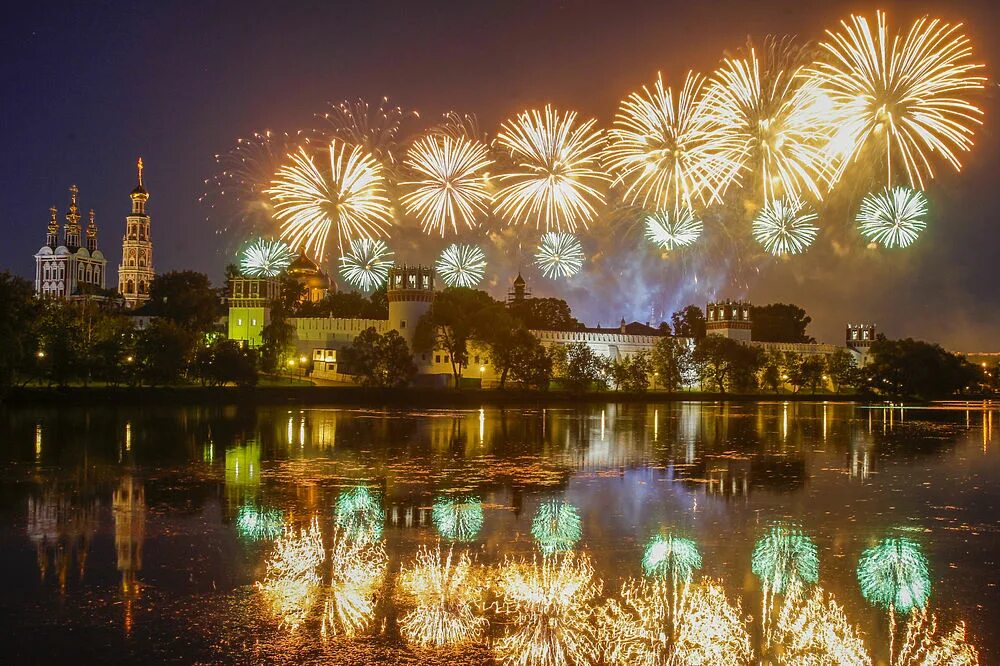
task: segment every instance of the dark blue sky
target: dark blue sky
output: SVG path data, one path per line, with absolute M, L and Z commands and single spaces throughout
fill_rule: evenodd
M 935 218 L 916 248 L 891 255 L 828 245 L 799 260 L 766 262 L 743 294 L 717 286 L 691 286 L 680 270 L 661 270 L 647 258 L 634 263 L 635 270 L 607 270 L 562 288 L 537 282 L 535 292 L 564 296 L 589 323 L 656 317 L 658 311 L 714 296 L 747 296 L 759 304 L 779 300 L 801 303 L 813 316 L 816 337 L 838 341 L 845 321 L 874 320 L 890 335 L 924 337 L 961 349 L 1000 349 L 1000 304 L 997 199 L 1000 147 L 996 126 L 997 88 L 993 74 L 1000 59 L 1000 3 L 963 1 L 868 3 L 774 1 L 658 2 L 271 3 L 169 2 L 50 4 L 7 10 L 0 26 L 0 119 L 4 149 L 0 158 L 0 267 L 30 277 L 35 249 L 43 242 L 49 205 L 65 210 L 68 185 L 78 184 L 83 208 L 95 207 L 108 262 L 117 266 L 137 154 L 146 160 L 157 271 L 193 267 L 219 281 L 228 258 L 198 198 L 215 169 L 213 154 L 227 150 L 236 138 L 262 128 L 295 129 L 310 125 L 329 100 L 386 95 L 430 118 L 450 109 L 477 113 L 487 129 L 525 106 L 552 102 L 610 122 L 620 98 L 661 71 L 675 81 L 689 68 L 711 72 L 723 52 L 770 33 L 816 38 L 851 12 L 887 8 L 895 26 L 928 11 L 951 21 L 964 21 L 990 77 L 989 90 L 979 98 L 988 115 L 962 175 L 943 169 L 930 191 Z M 495 290 L 502 293 L 509 276 L 496 275 Z

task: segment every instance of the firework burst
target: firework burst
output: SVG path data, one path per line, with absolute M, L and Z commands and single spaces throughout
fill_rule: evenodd
M 388 278 L 389 269 L 394 265 L 392 252 L 382 240 L 362 239 L 351 240 L 350 251 L 340 259 L 340 272 L 342 277 L 353 286 L 363 291 L 368 292 L 375 290 L 385 284 Z
M 967 642 L 964 623 L 958 623 L 952 631 L 942 635 L 937 635 L 937 617 L 928 614 L 926 609 L 922 608 L 912 612 L 904 631 L 903 641 L 898 654 L 893 662 L 893 666 L 928 666 L 937 665 L 960 666 L 978 666 L 979 662 L 978 653 L 974 646 Z
M 973 126 L 981 124 L 982 111 L 964 98 L 969 91 L 984 88 L 985 77 L 976 74 L 983 66 L 970 62 L 972 51 L 969 39 L 959 31 L 961 27 L 925 17 L 915 21 L 905 38 L 889 33 L 884 12 L 877 12 L 875 30 L 864 16 L 852 16 L 849 22 L 843 21 L 839 32 L 827 31 L 829 39 L 821 45 L 828 58 L 813 65 L 809 73 L 836 107 L 840 126 L 830 149 L 844 157 L 835 175 L 839 179 L 847 165 L 869 150 L 885 161 L 886 185 L 893 185 L 894 164 L 901 163 L 911 187 L 923 189 L 925 180 L 933 177 L 931 156 L 940 155 L 958 171 L 961 167 L 957 154 L 972 149 Z
M 723 131 L 724 126 L 714 120 L 707 106 L 700 102 L 705 78 L 690 72 L 675 99 L 673 90 L 665 86 L 660 75 L 651 90 L 646 86 L 622 101 L 613 128 L 609 132 L 609 143 L 605 156 L 608 167 L 616 175 L 613 183 L 624 187 L 622 197 L 626 203 L 648 209 L 667 209 L 692 206 L 695 202 L 709 203 L 717 199 L 721 176 L 727 172 L 727 160 L 722 156 L 727 140 L 731 141 Z
M 341 256 L 354 238 L 370 238 L 387 234 L 392 221 L 382 168 L 373 156 L 358 146 L 353 147 L 333 139 L 328 148 L 330 170 L 321 169 L 319 159 L 314 159 L 304 148 L 289 156 L 291 163 L 281 167 L 277 172 L 268 193 L 274 206 L 274 217 L 281 222 L 282 238 L 291 245 L 321 260 L 325 256 L 327 240 L 332 227 L 336 229 L 338 246 Z
M 592 603 L 601 593 L 602 585 L 595 577 L 589 558 L 584 554 L 567 553 L 560 556 L 543 557 L 533 562 L 507 562 L 500 569 L 498 581 L 499 600 L 498 611 L 501 616 L 511 619 L 510 628 L 495 644 L 497 656 L 502 663 L 513 666 L 550 666 L 567 663 L 585 665 L 597 663 L 598 646 L 591 620 L 594 613 Z
M 804 203 L 792 199 L 783 198 L 771 201 L 758 215 L 751 226 L 754 239 L 763 246 L 766 251 L 773 255 L 798 254 L 810 246 L 815 239 L 819 229 L 812 223 L 819 218 L 816 212 L 807 209 Z
M 366 152 L 371 154 L 379 161 L 390 165 L 396 162 L 399 139 L 406 121 L 420 117 L 417 112 L 392 105 L 387 97 L 383 97 L 376 106 L 362 99 L 329 104 L 329 110 L 320 116 L 326 122 L 326 129 L 320 133 L 328 141 L 335 139 L 353 145 L 359 146 Z
M 720 180 L 724 187 L 739 177 L 754 196 L 761 195 L 764 205 L 781 196 L 798 198 L 805 192 L 821 198 L 834 176 L 827 150 L 833 125 L 830 107 L 822 98 L 818 83 L 813 79 L 799 75 L 801 51 L 787 41 L 769 43 L 759 59 L 757 49 L 751 49 L 747 58 L 726 59 L 708 86 L 705 103 L 710 109 L 711 122 L 720 126 L 724 138 L 720 143 L 719 158 L 722 162 Z
M 645 573 L 650 576 L 665 577 L 688 582 L 692 579 L 695 570 L 700 569 L 702 565 L 702 559 L 695 542 L 689 539 L 677 537 L 672 534 L 654 536 L 647 545 L 644 554 L 642 563 Z
M 331 581 L 324 607 L 322 630 L 324 636 L 357 636 L 370 628 L 374 613 L 377 590 L 386 570 L 387 556 L 383 543 L 362 542 L 349 538 L 344 530 L 335 527 L 332 537 L 331 558 Z
M 304 621 L 317 599 L 321 579 L 318 570 L 325 557 L 318 521 L 315 517 L 307 530 L 288 531 L 276 541 L 274 553 L 267 561 L 265 579 L 256 585 L 271 607 L 274 614 L 280 618 L 282 625 L 295 629 Z
M 578 123 L 576 112 L 561 113 L 547 105 L 543 111 L 527 111 L 504 123 L 497 138 L 498 146 L 509 153 L 514 164 L 499 177 L 503 185 L 495 199 L 496 212 L 505 220 L 511 223 L 558 231 L 575 231 L 578 224 L 584 227 L 597 215 L 597 206 L 604 202 L 605 196 L 601 189 L 608 177 L 598 169 L 598 158 L 603 146 L 602 133 L 595 129 L 595 120 Z
M 548 232 L 543 235 L 535 257 L 537 265 L 545 277 L 556 279 L 576 275 L 581 269 L 585 257 L 580 241 L 573 234 L 558 232 Z
M 426 136 L 415 143 L 408 151 L 405 165 L 414 173 L 416 180 L 402 182 L 405 193 L 400 200 L 408 213 L 418 218 L 425 233 L 438 233 L 443 237 L 449 229 L 457 235 L 460 225 L 471 230 L 489 210 L 491 196 L 487 188 L 485 171 L 491 163 L 486 146 L 478 141 L 447 136 Z
M 294 259 L 295 255 L 286 243 L 272 239 L 258 238 L 244 249 L 240 257 L 240 269 L 243 276 L 256 277 L 275 277 L 285 271 Z
M 236 524 L 238 532 L 246 539 L 253 541 L 274 540 L 282 535 L 284 528 L 284 521 L 282 511 L 275 509 L 269 509 L 247 504 L 240 506 L 237 516 Z
M 485 255 L 481 248 L 475 245 L 459 244 L 452 244 L 443 251 L 435 264 L 435 269 L 449 287 L 473 287 L 479 283 L 485 275 L 486 261 Z
M 685 206 L 678 209 L 661 210 L 646 216 L 645 223 L 645 234 L 647 239 L 657 247 L 663 250 L 673 250 L 677 248 L 693 244 L 701 235 L 703 228 L 702 222 L 695 217 L 691 208 Z
M 770 644 L 763 647 L 766 654 L 779 666 L 792 666 L 805 664 L 849 666 L 870 666 L 872 661 L 868 654 L 858 629 L 849 623 L 842 607 L 833 597 L 818 587 L 808 594 L 803 585 L 796 582 L 789 587 L 777 616 Z
M 481 639 L 489 623 L 475 611 L 482 607 L 484 589 L 477 579 L 470 557 L 464 552 L 456 557 L 451 547 L 445 554 L 439 545 L 434 549 L 421 547 L 412 566 L 403 569 L 400 576 L 401 588 L 416 606 L 399 620 L 400 632 L 408 642 L 424 647 L 440 647 L 457 645 Z
M 384 526 L 385 514 L 381 507 L 381 497 L 364 486 L 360 486 L 349 490 L 344 491 L 339 494 L 336 502 L 335 515 L 336 523 L 340 528 L 345 530 L 347 537 L 359 543 L 367 544 L 380 540 Z
M 873 547 L 864 551 L 858 565 L 857 575 L 863 596 L 869 601 L 890 611 L 906 613 L 915 608 L 924 607 L 930 594 L 930 580 L 927 560 L 919 544 L 908 538 L 886 538 Z
M 923 192 L 905 187 L 885 188 L 882 192 L 869 194 L 863 199 L 856 219 L 860 233 L 870 241 L 888 248 L 902 248 L 910 246 L 926 226 L 927 200 Z
M 762 587 L 762 632 L 765 643 L 769 642 L 774 621 L 775 605 L 774 595 L 783 593 L 792 585 L 803 585 L 817 583 L 819 574 L 819 562 L 817 549 L 812 539 L 798 528 L 778 524 L 771 527 L 765 535 L 757 541 L 751 558 L 752 572 L 760 579 Z

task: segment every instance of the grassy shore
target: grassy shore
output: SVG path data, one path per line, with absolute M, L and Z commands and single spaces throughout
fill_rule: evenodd
M 2 401 L 8 406 L 27 405 L 90 404 L 99 405 L 206 404 L 275 403 L 389 407 L 467 407 L 515 405 L 571 405 L 579 403 L 701 401 L 855 401 L 858 396 L 823 393 L 739 394 L 726 393 L 649 391 L 644 393 L 604 392 L 574 393 L 563 391 L 530 391 L 522 390 L 413 388 L 395 389 L 376 389 L 354 386 L 321 386 L 266 383 L 253 388 L 185 386 L 167 387 L 126 387 L 76 386 L 57 388 L 31 386 L 13 390 Z

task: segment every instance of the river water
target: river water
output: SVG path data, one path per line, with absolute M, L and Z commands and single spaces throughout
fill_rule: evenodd
M 315 406 L 19 408 L 0 412 L 0 628 L 5 628 L 4 663 L 89 663 L 100 662 L 425 664 L 596 663 L 666 652 L 656 590 L 680 604 L 670 621 L 731 650 L 704 663 L 790 663 L 796 631 L 784 630 L 778 617 L 792 603 L 796 581 L 831 595 L 846 625 L 860 640 L 853 649 L 885 664 L 890 656 L 889 612 L 864 596 L 857 566 L 866 553 L 904 552 L 909 555 L 906 585 L 926 610 L 928 620 L 908 634 L 930 642 L 954 640 L 958 622 L 984 664 L 1000 663 L 1000 561 L 1000 413 L 981 404 L 899 409 L 819 402 L 707 403 L 694 402 L 412 411 Z M 911 613 L 895 613 L 894 655 L 900 650 Z M 813 608 L 810 627 L 834 626 L 837 614 Z

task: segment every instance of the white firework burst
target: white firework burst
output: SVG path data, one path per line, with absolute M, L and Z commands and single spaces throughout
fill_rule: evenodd
M 352 285 L 363 291 L 372 291 L 382 286 L 386 282 L 389 270 L 393 265 L 393 253 L 383 241 L 375 239 L 356 239 L 351 242 L 350 249 L 340 260 L 340 272 L 342 277 Z
M 274 277 L 286 270 L 293 260 L 295 255 L 286 243 L 278 240 L 258 238 L 244 249 L 240 257 L 240 268 L 242 275 L 250 277 Z
M 537 265 L 545 277 L 555 279 L 572 276 L 578 273 L 582 267 L 585 256 L 580 241 L 572 234 L 560 232 L 548 232 L 543 235 L 537 252 L 535 256 Z
M 485 254 L 481 248 L 475 245 L 459 244 L 452 244 L 442 252 L 435 265 L 436 270 L 449 287 L 473 287 L 481 281 L 485 274 L 486 262 Z
M 906 187 L 899 186 L 885 189 L 880 192 L 868 194 L 862 201 L 856 220 L 861 234 L 870 241 L 888 248 L 903 248 L 911 245 L 926 226 L 927 198 L 923 192 Z
M 695 218 L 693 211 L 688 206 L 673 210 L 663 210 L 657 211 L 647 216 L 645 222 L 645 237 L 656 246 L 664 250 L 673 250 L 679 247 L 691 245 L 700 237 L 704 226 L 701 221 Z
M 819 228 L 813 224 L 818 218 L 818 213 L 808 209 L 799 199 L 781 198 L 770 202 L 758 215 L 752 225 L 753 236 L 763 246 L 766 251 L 774 255 L 797 254 L 808 248 L 815 239 Z

